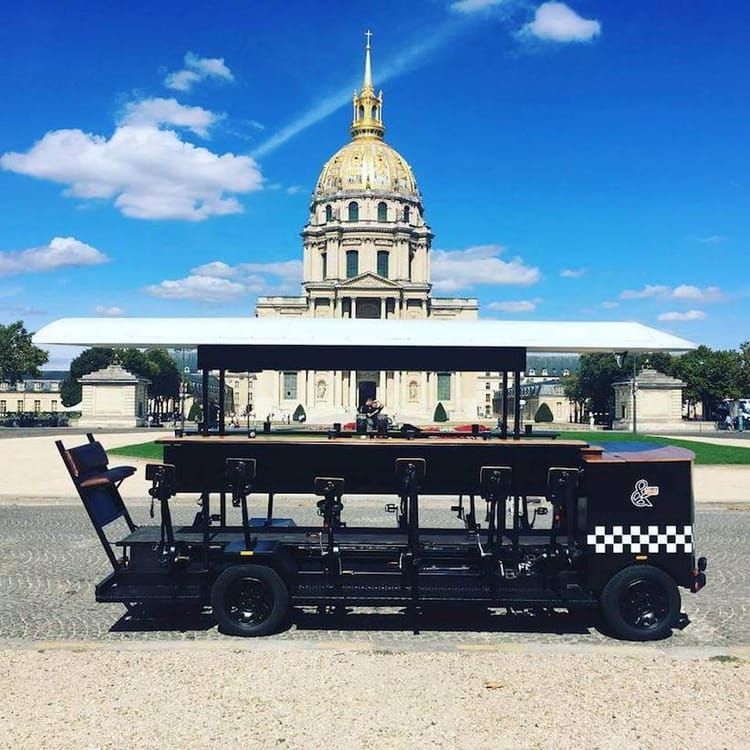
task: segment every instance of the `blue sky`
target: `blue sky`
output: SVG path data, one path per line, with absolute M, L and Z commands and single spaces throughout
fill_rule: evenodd
M 747 247 L 750 225 L 748 3 L 741 1 L 571 0 L 568 4 L 535 0 L 432 0 L 361 2 L 250 1 L 100 3 L 17 2 L 4 9 L 0 38 L 0 196 L 0 323 L 22 318 L 31 330 L 59 317 L 105 315 L 191 316 L 252 314 L 257 294 L 299 294 L 302 231 L 310 196 L 323 163 L 348 140 L 351 92 L 362 83 L 364 30 L 373 30 L 373 82 L 384 91 L 387 140 L 414 168 L 432 230 L 434 295 L 478 297 L 482 317 L 552 320 L 636 320 L 713 347 L 731 348 L 750 337 Z

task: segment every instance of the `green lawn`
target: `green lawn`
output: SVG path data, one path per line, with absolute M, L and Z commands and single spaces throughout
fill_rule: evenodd
M 568 439 L 577 439 L 584 440 L 592 444 L 620 442 L 633 442 L 650 443 L 660 445 L 671 445 L 689 449 L 696 455 L 695 463 L 699 465 L 750 464 L 750 440 L 747 448 L 734 446 L 727 446 L 705 443 L 683 439 L 669 439 L 661 437 L 621 432 L 612 432 L 608 431 L 596 432 L 589 431 L 571 432 L 566 432 L 561 435 Z
M 709 444 L 685 440 L 668 439 L 666 438 L 619 432 L 564 431 L 560 437 L 567 439 L 578 439 L 594 444 L 632 441 L 662 445 L 672 445 L 687 448 L 695 453 L 695 463 L 701 465 L 744 464 L 750 464 L 750 440 L 747 448 Z M 163 460 L 163 447 L 152 442 L 145 442 L 108 450 L 110 454 L 138 457 L 158 461 Z M 294 436 L 297 440 L 301 436 Z
M 147 442 L 145 443 L 139 443 L 106 450 L 108 454 L 121 455 L 148 459 L 161 462 L 163 459 L 163 446 L 157 444 L 153 442 Z

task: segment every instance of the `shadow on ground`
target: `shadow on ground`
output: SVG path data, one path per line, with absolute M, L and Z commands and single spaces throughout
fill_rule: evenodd
M 461 607 L 422 607 L 414 614 L 401 607 L 376 610 L 347 607 L 308 608 L 293 608 L 288 626 L 300 632 L 323 631 L 355 632 L 482 633 L 578 634 L 606 633 L 597 612 L 593 610 L 581 610 L 570 612 L 539 610 L 511 611 Z M 135 607 L 126 613 L 110 628 L 110 632 L 177 632 L 206 631 L 215 627 L 216 623 L 209 609 L 158 607 Z

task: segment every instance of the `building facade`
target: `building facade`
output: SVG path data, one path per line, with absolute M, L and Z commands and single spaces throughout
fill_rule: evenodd
M 363 88 L 354 94 L 350 142 L 333 155 L 323 167 L 312 196 L 308 220 L 302 232 L 303 248 L 302 294 L 298 297 L 259 297 L 256 309 L 257 317 L 287 316 L 292 324 L 295 317 L 380 319 L 384 321 L 409 318 L 434 319 L 477 319 L 478 301 L 472 298 L 434 298 L 430 278 L 430 253 L 433 234 L 425 220 L 423 203 L 413 171 L 405 159 L 384 141 L 383 92 L 376 93 L 372 82 L 370 42 L 367 37 Z M 240 385 L 238 375 L 227 375 L 228 382 L 237 381 L 240 390 L 238 402 L 244 404 L 251 389 L 254 411 L 259 417 L 287 421 L 302 404 L 308 422 L 352 421 L 359 407 L 369 396 L 384 402 L 387 413 L 401 421 L 432 420 L 437 404 L 441 402 L 450 419 L 469 420 L 492 416 L 491 394 L 497 381 L 497 373 L 488 389 L 485 384 L 490 375 L 454 371 L 436 372 L 381 371 L 374 357 L 371 370 L 262 372 L 254 379 Z

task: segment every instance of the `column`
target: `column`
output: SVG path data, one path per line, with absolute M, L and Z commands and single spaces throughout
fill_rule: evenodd
M 386 382 L 386 371 L 380 369 L 379 374 L 378 393 L 379 400 L 384 403 L 387 395 Z
M 429 420 L 433 416 L 429 414 L 430 396 L 428 392 L 428 381 L 427 372 L 423 371 L 420 374 L 420 392 L 419 407 L 427 417 Z
M 402 379 L 400 371 L 393 371 L 393 392 L 394 396 L 393 401 L 393 410 L 396 411 L 400 410 L 401 406 L 401 383 Z
M 357 406 L 356 395 L 356 371 L 352 370 L 350 372 L 349 395 L 349 405 L 355 413 Z

